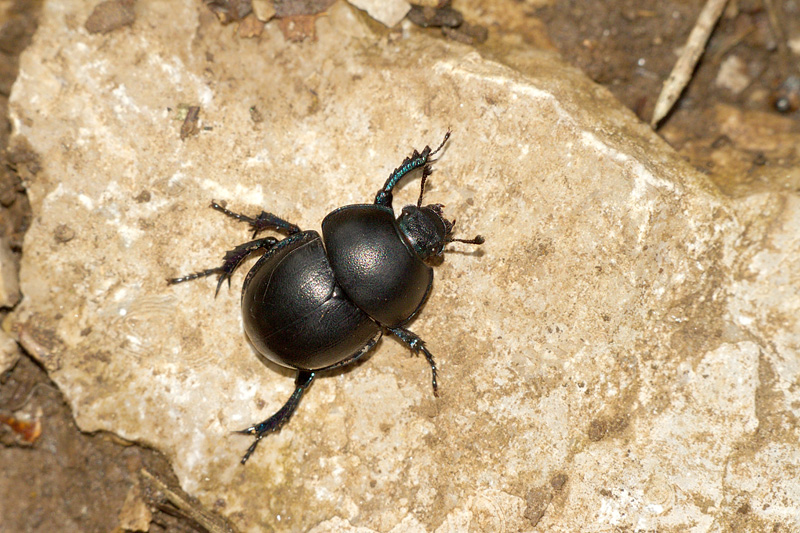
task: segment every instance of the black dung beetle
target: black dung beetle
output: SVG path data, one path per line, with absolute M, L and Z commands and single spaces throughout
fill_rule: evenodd
M 242 302 L 244 328 L 250 340 L 259 353 L 276 364 L 297 370 L 294 392 L 284 406 L 268 419 L 238 432 L 256 437 L 240 462 L 244 465 L 266 433 L 279 430 L 295 411 L 304 392 L 311 384 L 318 372 L 349 364 L 368 352 L 387 331 L 417 354 L 423 353 L 431 367 L 434 392 L 437 396 L 437 369 L 432 355 L 418 336 L 402 326 L 418 313 L 429 294 L 433 279 L 432 263 L 441 262 L 446 244 L 455 241 L 471 244 L 483 244 L 481 235 L 469 240 L 452 238 L 454 223 L 444 219 L 441 204 L 421 206 L 426 180 L 431 173 L 432 156 L 439 152 L 450 136 L 449 130 L 435 151 L 428 146 L 405 159 L 377 193 L 374 203 L 340 207 L 326 216 L 322 223 L 322 237 L 317 231 L 306 231 L 270 213 L 264 212 L 254 218 L 233 212 L 213 201 L 211 208 L 250 225 L 254 239 L 262 230 L 269 229 L 285 234 L 286 238 L 265 237 L 242 244 L 226 252 L 222 266 L 167 280 L 171 285 L 218 273 L 217 292 L 242 261 L 253 252 L 264 251 L 244 280 Z M 400 216 L 395 219 L 392 203 L 392 191 L 402 177 L 420 166 L 423 172 L 418 204 L 404 207 Z

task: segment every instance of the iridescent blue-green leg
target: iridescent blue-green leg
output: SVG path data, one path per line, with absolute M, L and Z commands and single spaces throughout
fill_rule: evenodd
M 445 135 L 443 140 L 437 149 L 432 151 L 430 147 L 426 145 L 422 152 L 415 150 L 410 157 L 405 158 L 401 165 L 393 171 L 383 186 L 376 195 L 374 204 L 378 205 L 383 205 L 391 208 L 393 197 L 392 192 L 394 188 L 405 175 L 417 168 L 425 166 L 431 162 L 430 157 L 438 153 L 450 137 L 451 133 L 449 130 Z M 430 171 L 428 171 L 422 175 L 426 178 Z M 424 190 L 424 178 L 423 180 L 423 192 Z M 422 198 L 422 191 L 419 197 Z
M 255 450 L 261 439 L 268 433 L 278 431 L 289 419 L 295 411 L 305 390 L 310 386 L 315 377 L 315 373 L 309 371 L 299 370 L 295 382 L 295 391 L 286 403 L 273 415 L 264 421 L 237 432 L 243 434 L 255 435 L 255 440 L 251 445 L 241 460 L 241 464 L 245 464 Z

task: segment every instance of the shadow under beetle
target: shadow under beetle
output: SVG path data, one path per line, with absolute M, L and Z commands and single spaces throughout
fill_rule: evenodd
M 455 241 L 470 244 L 483 244 L 481 235 L 469 240 L 452 238 L 454 223 L 444 219 L 441 204 L 421 205 L 427 177 L 431 174 L 431 157 L 441 150 L 451 135 L 448 131 L 439 147 L 432 151 L 429 146 L 405 159 L 377 193 L 374 203 L 343 206 L 328 214 L 322 222 L 322 236 L 315 231 L 303 231 L 297 226 L 265 211 L 254 218 L 233 212 L 213 201 L 211 208 L 250 225 L 254 239 L 226 252 L 222 266 L 167 280 L 171 285 L 218 273 L 217 291 L 246 257 L 257 250 L 265 252 L 245 277 L 241 301 L 245 331 L 257 351 L 276 364 L 297 370 L 294 392 L 284 406 L 269 418 L 238 433 L 254 435 L 255 439 L 241 460 L 244 465 L 265 435 L 278 430 L 290 418 L 318 372 L 349 364 L 368 352 L 387 331 L 416 353 L 424 355 L 431 366 L 434 395 L 437 395 L 437 369 L 432 355 L 418 335 L 403 327 L 422 307 L 432 287 L 433 265 L 441 262 L 446 244 Z M 417 204 L 404 207 L 396 220 L 392 206 L 392 190 L 406 174 L 422 166 L 421 190 Z M 281 240 L 271 237 L 254 238 L 266 228 L 287 235 Z

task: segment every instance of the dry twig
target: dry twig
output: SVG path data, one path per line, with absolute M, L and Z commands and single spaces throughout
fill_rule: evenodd
M 235 529 L 229 524 L 222 519 L 210 513 L 204 509 L 198 504 L 191 501 L 176 491 L 171 490 L 167 485 L 145 469 L 141 469 L 141 473 L 144 480 L 153 486 L 156 490 L 162 494 L 166 501 L 173 505 L 179 513 L 210 533 L 235 533 Z
M 696 23 L 690 34 L 685 47 L 670 75 L 664 84 L 655 106 L 651 124 L 653 128 L 664 118 L 673 106 L 689 82 L 698 60 L 702 55 L 711 32 L 719 19 L 728 0 L 708 0 L 700 14 Z

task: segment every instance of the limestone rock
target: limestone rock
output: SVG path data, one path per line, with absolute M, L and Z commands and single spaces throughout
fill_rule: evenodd
M 20 351 L 18 346 L 14 339 L 5 332 L 0 331 L 0 374 L 14 367 L 20 356 Z
M 18 303 L 20 298 L 20 293 L 18 263 L 8 242 L 5 238 L 0 238 L 0 307 L 12 307 Z
M 389 27 L 393 27 L 405 17 L 411 8 L 410 4 L 404 0 L 347 0 L 354 6 L 367 12 L 374 19 Z
M 23 299 L 15 316 L 21 339 L 59 384 L 84 431 L 105 430 L 163 451 L 170 457 L 184 489 L 247 531 L 466 531 L 587 530 L 722 530 L 745 523 L 797 529 L 798 471 L 800 252 L 800 203 L 794 194 L 761 191 L 726 198 L 604 90 L 548 54 L 530 51 L 506 58 L 517 69 L 484 59 L 469 47 L 419 34 L 377 36 L 342 2 L 316 21 L 318 42 L 288 43 L 271 23 L 259 39 L 240 40 L 194 0 L 138 1 L 134 26 L 104 35 L 89 35 L 74 22 L 87 19 L 92 6 L 75 0 L 45 3 L 35 42 L 25 53 L 10 102 L 16 138 L 40 154 L 42 169 L 26 182 L 35 216 L 25 242 L 21 276 Z M 454 245 L 437 271 L 432 297 L 410 328 L 425 340 L 439 362 L 441 399 L 431 395 L 428 365 L 388 337 L 363 363 L 318 379 L 285 429 L 266 438 L 245 468 L 238 461 L 251 439 L 231 432 L 271 415 L 290 395 L 293 373 L 263 365 L 246 342 L 240 321 L 239 290 L 246 266 L 215 299 L 213 278 L 167 287 L 166 278 L 217 265 L 225 251 L 249 239 L 247 228 L 207 208 L 213 198 L 247 214 L 270 210 L 305 228 L 316 229 L 326 213 L 342 204 L 369 202 L 388 175 L 412 149 L 437 143 L 449 127 L 454 132 L 429 181 L 428 200 L 443 203 L 461 236 L 484 235 L 487 243 L 477 252 Z M 201 107 L 199 134 L 181 140 L 181 105 Z M 416 201 L 419 180 L 411 180 L 396 194 L 395 207 Z M 56 238 L 67 226 L 72 239 Z

